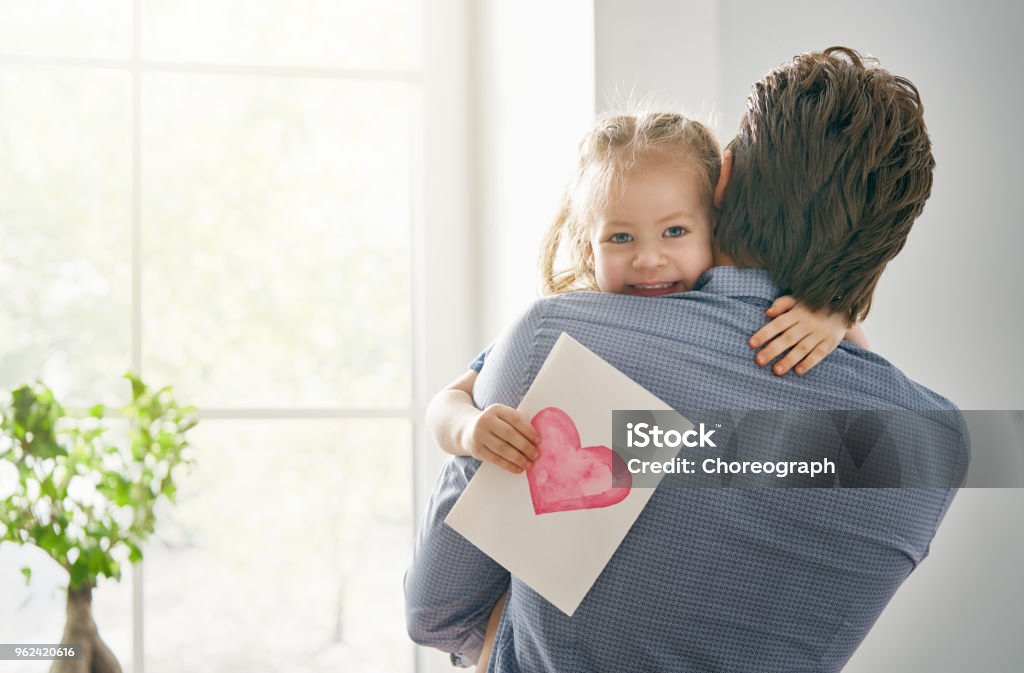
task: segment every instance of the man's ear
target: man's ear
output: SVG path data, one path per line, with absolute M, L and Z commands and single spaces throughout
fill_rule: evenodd
M 733 153 L 731 149 L 726 149 L 723 154 L 722 161 L 718 183 L 715 187 L 713 197 L 713 202 L 716 209 L 721 209 L 724 200 L 726 189 L 731 177 L 733 162 Z

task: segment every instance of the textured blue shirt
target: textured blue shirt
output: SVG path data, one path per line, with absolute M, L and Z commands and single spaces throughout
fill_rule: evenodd
M 478 373 L 482 370 L 488 354 L 493 346 L 493 342 L 485 348 L 468 366 L 468 368 Z
M 929 545 L 956 489 L 658 489 L 572 618 L 565 615 L 442 522 L 480 464 L 471 458 L 453 457 L 445 464 L 431 499 L 405 582 L 408 632 L 415 641 L 453 653 L 465 666 L 476 661 L 491 607 L 507 587 L 509 598 L 499 626 L 489 671 L 500 673 L 535 671 L 608 673 L 619 671 L 671 672 L 838 671 L 845 664 L 902 582 L 928 554 Z M 766 322 L 764 311 L 779 293 L 765 271 L 718 267 L 703 274 L 694 292 L 650 299 L 602 293 L 574 293 L 541 299 L 493 346 L 474 388 L 475 401 L 480 408 L 495 402 L 517 407 L 559 334 L 566 332 L 676 409 L 862 409 L 944 411 L 936 416 L 921 414 L 921 437 L 939 437 L 935 447 L 966 472 L 969 449 L 965 427 L 951 402 L 908 379 L 885 359 L 846 341 L 807 375 L 778 377 L 755 365 L 747 339 Z

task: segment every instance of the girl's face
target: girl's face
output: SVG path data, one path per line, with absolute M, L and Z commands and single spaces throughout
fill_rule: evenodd
M 695 172 L 669 166 L 656 165 L 634 169 L 625 178 L 618 196 L 599 215 L 591 237 L 594 266 L 599 289 L 604 292 L 645 296 L 657 296 L 691 290 L 701 274 L 712 266 L 711 218 L 709 198 Z

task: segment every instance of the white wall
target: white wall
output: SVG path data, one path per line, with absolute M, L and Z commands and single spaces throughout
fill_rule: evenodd
M 1024 247 L 1017 194 L 1024 174 L 1020 164 L 1024 142 L 1015 122 L 1024 106 L 1016 48 L 1024 23 L 1024 6 L 1009 1 L 964 3 L 878 0 L 844 3 L 777 0 L 771 3 L 679 0 L 595 0 L 598 105 L 602 110 L 610 103 L 600 93 L 633 87 L 640 96 L 652 91 L 698 111 L 710 90 L 717 95 L 719 137 L 726 142 L 736 130 L 750 83 L 797 53 L 842 44 L 879 57 L 884 67 L 909 77 L 920 89 L 938 164 L 932 196 L 903 253 L 890 265 L 878 288 L 874 310 L 864 325 L 876 350 L 917 380 L 968 409 L 1024 409 L 1024 362 L 1016 346 L 1024 332 L 1024 266 L 1018 260 Z M 1024 489 L 963 489 L 933 543 L 930 557 L 906 582 L 846 669 L 851 673 L 883 671 L 1013 671 L 1021 669 L 1024 586 Z M 694 70 L 714 74 L 712 83 Z M 1007 438 L 1023 436 L 1017 427 Z
M 629 108 L 630 103 L 648 101 L 681 111 L 712 125 L 717 117 L 721 74 L 715 53 L 718 45 L 718 14 L 716 0 L 686 0 L 677 2 L 639 3 L 633 0 L 598 0 L 595 5 L 596 110 L 601 111 Z M 635 67 L 641 62 L 647 64 L 641 68 Z
M 554 217 L 563 188 L 573 169 L 578 141 L 591 125 L 594 109 L 593 3 L 589 0 L 521 0 L 514 2 L 479 0 L 476 19 L 477 149 L 476 212 L 480 267 L 477 271 L 480 326 L 476 339 L 480 346 L 486 345 L 537 297 L 537 256 L 543 232 Z

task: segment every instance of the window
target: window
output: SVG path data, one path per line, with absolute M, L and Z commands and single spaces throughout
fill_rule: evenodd
M 145 550 L 145 562 L 117 583 L 101 582 L 94 596 L 94 617 L 126 671 L 237 670 L 411 671 L 415 666 L 402 615 L 401 576 L 411 551 L 414 501 L 413 467 L 424 395 L 438 380 L 421 362 L 434 332 L 423 326 L 424 303 L 442 296 L 418 247 L 424 222 L 424 116 L 445 117 L 424 104 L 423 11 L 419 0 L 311 0 L 305 3 L 178 0 L 0 1 L 0 277 L 2 283 L 0 387 L 42 377 L 69 407 L 125 403 L 129 390 L 119 375 L 132 368 L 154 385 L 172 385 L 180 401 L 199 406 L 202 420 L 193 435 L 197 464 Z M 63 622 L 63 570 L 36 549 L 0 547 L 0 615 L 4 642 L 57 642 Z M 16 588 L 22 564 L 34 567 L 31 586 Z M 458 339 L 452 348 L 462 359 L 471 349 Z M 460 282 L 448 268 L 442 285 Z

